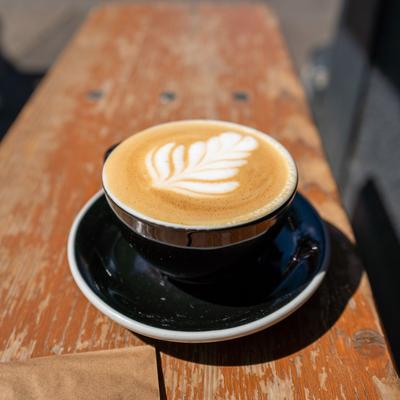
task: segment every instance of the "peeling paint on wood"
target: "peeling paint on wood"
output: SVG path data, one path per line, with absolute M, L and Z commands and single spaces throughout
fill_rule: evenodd
M 377 389 L 381 399 L 384 400 L 395 400 L 399 399 L 398 382 L 394 381 L 390 382 L 385 382 L 381 380 L 375 376 L 373 376 L 373 381 Z
M 148 341 L 160 351 L 167 398 L 208 399 L 307 399 L 400 398 L 400 389 L 381 330 L 367 279 L 352 244 L 353 238 L 349 223 L 343 210 L 300 84 L 294 73 L 275 18 L 268 8 L 259 4 L 206 5 L 196 4 L 159 4 L 152 5 L 107 5 L 94 11 L 24 109 L 0 147 L 0 274 L 0 361 L 22 360 L 32 357 L 138 345 Z M 332 261 L 326 280 L 308 303 L 290 317 L 268 330 L 232 342 L 206 345 L 184 345 L 164 343 L 137 336 L 103 316 L 88 303 L 73 282 L 68 269 L 65 247 L 67 235 L 74 216 L 83 204 L 100 186 L 100 170 L 105 149 L 138 130 L 157 123 L 186 118 L 215 118 L 240 122 L 267 132 L 281 141 L 296 158 L 300 175 L 300 188 L 327 221 L 332 243 Z M 238 101 L 232 93 L 246 93 L 246 101 Z M 164 102 L 161 93 L 175 93 Z
M 327 391 L 326 381 L 328 377 L 328 375 L 326 371 L 325 367 L 322 367 L 322 369 L 320 373 L 318 374 L 319 380 L 319 382 L 321 389 Z

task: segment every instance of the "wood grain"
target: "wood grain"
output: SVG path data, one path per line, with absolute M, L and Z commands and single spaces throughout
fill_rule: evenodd
M 176 4 L 105 6 L 94 11 L 26 106 L 2 144 L 0 150 L 0 337 L 1 361 L 20 360 L 38 356 L 131 346 L 146 342 L 154 344 L 161 354 L 160 386 L 168 399 L 309 399 L 400 398 L 400 387 L 376 313 L 368 282 L 353 246 L 353 236 L 321 147 L 320 140 L 309 114 L 302 89 L 294 74 L 275 16 L 263 5 L 211 5 L 194 3 L 190 5 Z M 214 118 L 239 122 L 270 133 L 287 146 L 297 160 L 300 176 L 300 191 L 310 199 L 330 225 L 333 254 L 329 273 L 322 286 L 309 302 L 292 316 L 272 328 L 246 338 L 220 344 L 186 345 L 159 342 L 140 337 L 118 326 L 91 306 L 76 287 L 69 272 L 66 257 L 66 239 L 73 218 L 83 204 L 100 186 L 100 174 L 103 152 L 110 145 L 141 129 L 157 123 L 186 118 Z M 176 97 L 171 102 L 164 92 L 173 92 Z

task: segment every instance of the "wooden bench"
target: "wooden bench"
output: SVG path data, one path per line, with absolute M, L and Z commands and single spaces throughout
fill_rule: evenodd
M 160 385 L 163 397 L 201 399 L 309 399 L 400 398 L 400 386 L 376 312 L 368 281 L 354 249 L 352 232 L 343 209 L 315 127 L 310 117 L 303 91 L 295 75 L 275 17 L 266 6 L 254 4 L 211 5 L 194 4 L 110 5 L 94 10 L 80 31 L 44 80 L 7 135 L 0 148 L 1 215 L 0 220 L 0 346 L 2 361 L 25 359 L 38 356 L 139 345 L 144 342 L 154 344 L 159 356 Z M 66 255 L 66 240 L 73 218 L 85 201 L 99 189 L 103 153 L 107 147 L 140 129 L 161 122 L 187 118 L 212 118 L 239 122 L 270 133 L 283 143 L 297 160 L 300 176 L 300 191 L 312 202 L 329 225 L 332 244 L 332 259 L 328 274 L 321 287 L 308 303 L 290 317 L 271 328 L 252 336 L 225 343 L 194 345 L 167 343 L 140 337 L 114 323 L 89 304 L 75 285 L 69 272 Z

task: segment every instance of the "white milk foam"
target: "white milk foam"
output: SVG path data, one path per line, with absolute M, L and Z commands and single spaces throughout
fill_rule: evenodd
M 189 146 L 177 145 L 173 142 L 168 143 L 147 153 L 145 161 L 147 170 L 152 180 L 152 185 L 160 189 L 168 190 L 194 197 L 201 197 L 222 195 L 234 191 L 240 186 L 239 182 L 233 179 L 238 172 L 240 167 L 247 163 L 246 159 L 258 146 L 258 142 L 254 137 L 233 132 L 224 132 L 217 136 L 213 136 L 206 141 L 197 141 Z
M 168 226 L 200 229 L 223 228 L 249 222 L 270 214 L 283 205 L 295 192 L 297 184 L 297 170 L 293 159 L 284 147 L 271 137 L 254 129 L 229 122 L 202 120 L 191 120 L 166 123 L 139 132 L 125 139 L 109 156 L 103 167 L 103 185 L 105 190 L 115 203 L 129 213 L 147 221 Z

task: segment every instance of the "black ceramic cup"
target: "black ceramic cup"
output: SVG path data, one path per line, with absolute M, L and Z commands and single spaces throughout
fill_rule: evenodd
M 178 227 L 171 224 L 151 221 L 130 211 L 125 205 L 109 192 L 103 180 L 103 188 L 107 201 L 118 221 L 122 234 L 128 242 L 141 256 L 168 276 L 178 280 L 198 282 L 210 280 L 216 272 L 227 268 L 245 266 L 258 257 L 283 221 L 296 193 L 297 185 L 290 196 L 280 207 L 269 214 L 250 222 L 222 228 L 190 228 Z M 114 145 L 105 152 L 105 160 L 117 145 Z
M 285 219 L 285 215 L 290 205 L 292 197 L 279 211 L 254 225 L 250 224 L 239 226 L 233 228 L 208 231 L 202 230 L 168 229 L 140 219 L 127 213 L 115 203 L 105 191 L 106 199 L 118 220 L 121 232 L 130 245 L 149 262 L 167 275 L 176 279 L 188 281 L 208 280 L 218 271 L 235 266 L 248 265 L 249 261 L 257 259 L 280 225 L 278 221 L 282 223 Z M 214 243 L 219 245 L 210 246 Z

